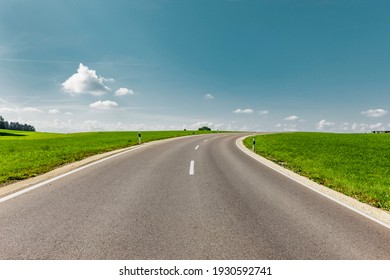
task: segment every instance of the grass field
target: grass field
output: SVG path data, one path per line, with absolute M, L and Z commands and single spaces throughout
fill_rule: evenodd
M 390 134 L 343 134 L 321 133 L 281 133 L 256 136 L 256 153 L 261 155 L 285 167 L 328 187 L 376 207 L 390 211 Z M 252 136 L 243 141 L 248 148 L 252 148 Z
M 59 166 L 79 160 L 92 155 L 101 153 L 138 144 L 138 132 L 102 132 L 80 133 L 67 134 L 45 133 L 4 130 L 0 129 L 0 186 L 4 185 L 11 182 L 28 178 L 47 172 Z M 157 131 L 155 132 L 142 132 L 142 142 L 146 142 L 163 139 L 196 134 L 203 134 L 208 132 L 194 131 Z

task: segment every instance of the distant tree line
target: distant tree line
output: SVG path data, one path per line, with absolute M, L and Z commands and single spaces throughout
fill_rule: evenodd
M 18 122 L 11 122 L 5 121 L 3 117 L 1 115 L 0 117 L 0 129 L 16 130 L 27 131 L 35 131 L 35 130 L 34 126 L 26 124 L 21 124 Z

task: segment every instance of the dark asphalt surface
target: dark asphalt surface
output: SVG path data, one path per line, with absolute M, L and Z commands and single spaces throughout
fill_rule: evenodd
M 0 203 L 0 259 L 386 259 L 390 259 L 390 230 L 300 185 L 252 159 L 237 148 L 235 142 L 239 134 L 218 134 L 177 139 L 141 148 L 92 166 L 44 186 L 4 202 Z M 188 174 L 191 160 L 195 162 L 194 175 Z

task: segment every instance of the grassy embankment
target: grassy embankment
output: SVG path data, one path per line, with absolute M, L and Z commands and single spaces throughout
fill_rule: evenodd
M 64 134 L 46 133 L 4 130 L 0 129 L 0 186 L 4 185 L 11 182 L 28 178 L 47 172 L 59 166 L 80 160 L 89 156 L 121 148 L 132 146 L 138 144 L 138 132 L 102 132 L 80 133 Z M 208 132 L 194 131 L 158 131 L 156 132 L 142 132 L 142 142 L 147 142 L 151 141 L 195 134 L 203 134 Z
M 321 133 L 282 133 L 256 136 L 256 153 L 261 155 L 295 172 L 337 191 L 384 210 L 390 210 L 390 134 L 343 134 Z M 252 148 L 252 136 L 243 141 L 248 148 Z

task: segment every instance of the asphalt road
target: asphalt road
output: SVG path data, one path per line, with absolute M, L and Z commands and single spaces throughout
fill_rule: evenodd
M 237 148 L 235 141 L 240 135 L 228 135 L 218 134 L 177 139 L 138 149 L 97 164 L 0 204 L 0 259 L 390 259 L 390 230 L 308 189 L 252 159 Z

